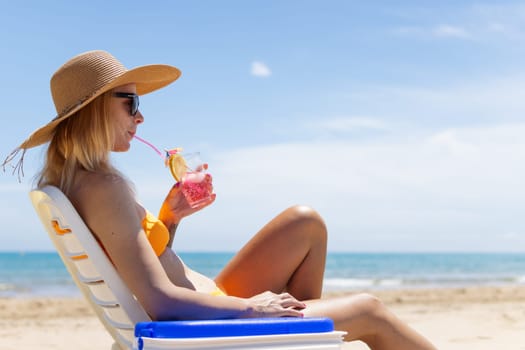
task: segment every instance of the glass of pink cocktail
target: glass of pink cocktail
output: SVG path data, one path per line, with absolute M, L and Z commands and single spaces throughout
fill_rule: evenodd
M 157 147 L 145 140 L 135 135 L 135 139 L 139 140 L 149 146 L 160 156 L 164 159 L 165 165 L 169 168 L 172 175 L 177 182 L 181 184 L 181 190 L 185 197 L 189 205 L 193 208 L 204 202 L 210 198 L 213 192 L 212 179 L 211 175 L 207 173 L 208 165 L 202 161 L 198 152 L 187 154 L 181 154 L 182 148 L 177 148 L 165 151 L 164 155 Z
M 200 153 L 185 154 L 181 155 L 186 164 L 186 171 L 181 174 L 181 190 L 190 206 L 193 208 L 206 201 L 209 199 L 213 191 L 211 174 L 207 173 L 207 164 L 203 163 L 200 157 Z

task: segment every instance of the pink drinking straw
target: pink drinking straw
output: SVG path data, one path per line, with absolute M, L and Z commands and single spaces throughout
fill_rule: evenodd
M 134 139 L 135 138 L 145 144 L 152 148 L 164 161 L 165 158 L 163 154 L 159 149 L 149 142 L 136 135 L 134 135 Z

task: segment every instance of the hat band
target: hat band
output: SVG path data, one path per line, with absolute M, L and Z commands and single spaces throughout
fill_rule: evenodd
M 68 113 L 76 108 L 81 106 L 88 98 L 87 97 L 80 100 L 75 104 L 64 109 L 55 117 L 51 120 L 54 121 L 55 121 Z
M 98 91 L 94 91 L 94 92 L 81 98 L 75 103 L 62 109 L 56 116 L 56 117 L 51 120 L 53 121 L 59 119 L 65 115 L 70 113 L 73 110 L 83 105 L 85 102 L 98 93 Z

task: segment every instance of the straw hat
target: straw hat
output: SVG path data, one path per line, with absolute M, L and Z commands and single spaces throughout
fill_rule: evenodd
M 21 157 L 13 168 L 13 173 L 18 170 L 19 178 L 23 175 L 23 158 L 27 149 L 38 146 L 50 141 L 58 124 L 75 113 L 102 94 L 118 86 L 132 83 L 136 84 L 137 95 L 143 95 L 161 88 L 173 82 L 180 76 L 181 72 L 175 67 L 167 65 L 147 65 L 128 70 L 127 68 L 108 52 L 98 50 L 86 52 L 74 57 L 57 70 L 51 78 L 50 87 L 57 114 L 50 122 L 36 130 L 5 159 L 2 165 L 3 170 L 22 150 Z
M 118 86 L 135 82 L 138 95 L 143 95 L 166 86 L 177 79 L 181 73 L 177 68 L 167 65 L 149 65 L 139 67 L 129 70 L 108 52 L 98 50 L 86 52 L 74 57 L 57 70 L 51 79 L 50 86 L 53 99 L 57 113 L 56 117 L 49 123 L 33 132 L 18 148 L 27 149 L 43 144 L 52 138 L 55 128 L 59 123 L 72 115 L 102 94 Z

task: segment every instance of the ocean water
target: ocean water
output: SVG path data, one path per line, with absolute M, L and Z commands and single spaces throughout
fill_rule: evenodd
M 324 291 L 348 291 L 409 288 L 421 288 L 505 285 L 525 285 L 525 254 L 505 253 L 501 254 L 489 253 L 330 253 L 327 258 L 324 286 Z M 0 253 L 0 297 L 63 296 L 79 296 L 80 292 L 76 288 L 57 254 L 53 253 Z M 214 277 L 234 254 L 232 253 L 206 253 L 179 253 L 184 261 L 191 267 L 210 277 Z

